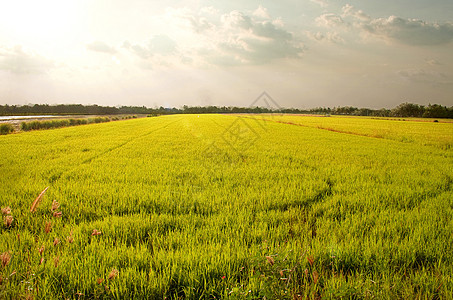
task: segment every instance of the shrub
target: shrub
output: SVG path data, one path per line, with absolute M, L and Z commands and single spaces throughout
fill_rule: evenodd
M 81 125 L 85 124 L 96 123 L 108 122 L 111 120 L 107 117 L 95 117 L 97 118 L 81 119 L 67 119 L 57 120 L 45 121 L 41 121 L 21 122 L 21 130 L 25 131 L 45 129 L 49 129 Z
M 1 124 L 0 127 L 0 135 L 4 135 L 14 132 L 14 128 L 11 124 L 7 123 L 5 124 Z

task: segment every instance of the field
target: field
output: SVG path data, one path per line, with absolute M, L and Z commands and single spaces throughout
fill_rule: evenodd
M 0 228 L 0 299 L 21 298 L 36 299 L 108 299 L 112 298 L 185 299 L 340 299 L 453 299 L 453 123 L 445 123 L 330 117 L 227 115 L 171 115 L 0 136 L 0 204 L 3 213 Z M 46 191 L 31 213 L 32 203 L 47 186 Z

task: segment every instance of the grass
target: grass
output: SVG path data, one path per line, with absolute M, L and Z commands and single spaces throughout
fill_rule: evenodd
M 21 130 L 24 131 L 37 130 L 48 129 L 52 129 L 65 127 L 96 123 L 100 123 L 109 122 L 111 118 L 105 117 L 94 117 L 96 118 L 80 119 L 73 119 L 49 120 L 39 121 L 37 120 L 29 122 L 21 122 Z
M 380 120 L 325 118 L 336 122 L 322 125 L 336 130 L 323 130 L 311 118 L 284 116 L 275 121 L 218 115 L 174 115 L 24 133 L 0 137 L 0 207 L 6 208 L 0 230 L 0 253 L 4 262 L 0 267 L 0 298 L 113 298 L 262 299 L 375 298 L 386 299 L 429 298 L 452 299 L 453 239 L 453 161 L 451 148 L 445 146 L 445 131 L 441 123 L 420 123 L 421 129 L 415 132 Z M 388 137 L 377 138 L 366 135 L 374 127 L 376 131 L 389 127 Z M 48 186 L 34 213 L 30 212 L 33 201 Z M 406 142 L 394 137 L 401 134 L 414 141 Z M 242 138 L 231 134 L 238 128 Z M 8 216 L 14 219 L 6 226 Z
M 11 133 L 14 132 L 14 127 L 10 124 L 6 123 L 4 124 L 0 124 L 0 135 L 6 135 Z
M 452 123 L 448 119 L 441 122 L 436 122 L 432 119 L 422 119 L 410 118 L 403 119 L 392 118 L 348 117 L 341 116 L 319 117 L 304 117 L 293 115 L 270 115 L 262 117 L 270 121 L 310 127 L 337 132 L 360 135 L 370 137 L 388 139 L 406 143 L 414 143 L 448 149 L 452 148 L 453 144 Z

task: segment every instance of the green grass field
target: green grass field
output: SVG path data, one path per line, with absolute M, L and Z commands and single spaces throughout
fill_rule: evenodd
M 147 298 L 152 299 L 308 299 L 453 299 L 453 123 L 380 120 L 356 118 L 281 116 L 258 116 L 204 115 L 173 115 L 0 136 L 0 204 L 3 212 L 0 230 L 0 299 L 111 299 Z M 35 211 L 29 212 L 33 202 L 45 187 L 49 187 Z

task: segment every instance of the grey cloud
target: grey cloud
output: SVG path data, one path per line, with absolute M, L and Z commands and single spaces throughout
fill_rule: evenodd
M 319 5 L 323 8 L 327 7 L 328 5 L 327 1 L 323 0 L 310 0 L 310 1 Z
M 198 33 L 200 33 L 210 29 L 213 27 L 213 23 L 212 25 L 206 18 L 202 17 L 196 17 L 192 15 L 187 15 L 189 16 L 185 16 L 185 17 L 189 22 L 193 29 Z
M 253 17 L 238 11 L 233 11 L 228 14 L 222 15 L 219 23 L 215 28 L 209 47 L 215 49 L 213 54 L 206 57 L 211 63 L 221 65 L 263 64 L 264 64 L 276 59 L 292 57 L 298 57 L 303 51 L 303 46 L 295 41 L 292 34 L 283 28 L 274 24 L 271 20 L 258 20 Z
M 338 33 L 334 32 L 325 32 L 327 33 L 317 32 L 314 33 L 310 32 L 306 32 L 307 36 L 313 40 L 318 41 L 325 41 L 337 44 L 342 44 L 345 42 L 344 40 Z
M 408 69 L 406 70 L 401 70 L 397 72 L 399 76 L 408 81 L 415 83 L 423 83 L 433 85 L 439 85 L 450 84 L 453 82 L 445 74 L 435 71 L 427 71 L 423 69 Z
M 380 36 L 387 37 L 391 39 L 397 40 L 403 43 L 413 45 L 437 45 L 450 43 L 453 39 L 453 25 L 449 23 L 440 24 L 436 23 L 429 23 L 421 20 L 409 19 L 404 19 L 396 16 L 392 16 L 386 19 L 375 19 L 367 24 L 361 24 L 363 29 L 373 34 Z
M 165 35 L 156 35 L 151 38 L 145 45 L 133 45 L 127 41 L 123 43 L 123 48 L 128 49 L 136 55 L 143 59 L 148 59 L 152 57 L 157 54 L 165 56 L 175 54 L 177 50 L 177 46 L 176 42 L 172 40 L 172 39 Z
M 9 48 L 4 48 L 0 47 L 0 70 L 7 71 L 11 73 L 18 74 L 41 74 L 46 72 L 50 69 L 55 67 L 54 62 L 48 59 L 33 53 L 28 53 L 23 50 L 21 46 L 17 46 L 11 49 Z
M 86 46 L 88 50 L 96 52 L 104 53 L 109 54 L 115 54 L 117 51 L 112 47 L 103 42 L 99 41 L 94 41 L 96 42 L 91 43 Z
M 435 59 L 426 59 L 425 62 L 430 65 L 433 66 L 438 65 L 442 65 L 442 63 Z
M 175 41 L 164 35 L 155 36 L 146 43 L 136 44 L 125 42 L 122 47 L 145 61 L 151 61 L 154 65 L 178 60 L 184 63 L 195 63 L 221 65 L 265 64 L 277 59 L 286 58 L 298 58 L 303 52 L 303 45 L 295 39 L 291 33 L 285 29 L 281 19 L 265 18 L 267 11 L 264 7 L 259 7 L 259 13 L 249 15 L 236 10 L 226 14 L 221 15 L 213 9 L 201 9 L 199 13 L 194 13 L 187 10 L 171 10 L 169 15 L 183 21 L 183 30 L 189 28 L 194 35 L 195 45 L 178 45 Z M 208 15 L 209 20 L 203 16 Z M 153 59 L 157 56 L 159 60 Z

